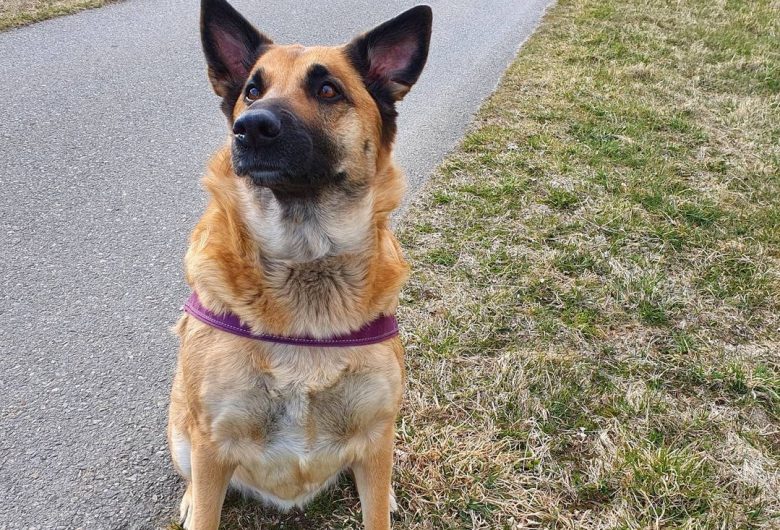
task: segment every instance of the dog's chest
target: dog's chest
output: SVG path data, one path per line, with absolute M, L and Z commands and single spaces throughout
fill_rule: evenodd
M 283 499 L 296 498 L 327 481 L 375 443 L 385 426 L 395 418 L 401 391 L 401 374 L 397 362 L 385 360 L 358 367 L 349 361 L 327 353 L 311 359 L 311 352 L 288 354 L 271 357 L 268 369 L 260 370 L 247 367 L 229 378 L 214 378 L 205 388 L 204 400 L 212 438 L 225 457 L 239 464 L 239 473 L 243 481 Z

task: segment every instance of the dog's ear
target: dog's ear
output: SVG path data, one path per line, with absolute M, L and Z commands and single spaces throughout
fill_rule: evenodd
M 428 5 L 419 5 L 359 36 L 347 45 L 347 53 L 353 64 L 361 74 L 369 90 L 376 99 L 389 99 L 391 103 L 401 100 L 419 78 L 427 59 L 432 25 L 432 11 Z
M 202 43 L 208 67 L 208 75 L 215 93 L 223 98 L 223 111 L 230 117 L 232 109 L 252 67 L 262 53 L 264 48 L 272 44 L 271 40 L 260 32 L 225 0 L 202 0 L 200 25 Z

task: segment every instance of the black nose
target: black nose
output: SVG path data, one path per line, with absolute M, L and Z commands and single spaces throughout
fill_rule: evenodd
M 233 132 L 237 141 L 243 144 L 260 144 L 269 143 L 279 136 L 281 129 L 281 122 L 277 114 L 267 109 L 259 109 L 246 112 L 237 119 L 233 126 Z

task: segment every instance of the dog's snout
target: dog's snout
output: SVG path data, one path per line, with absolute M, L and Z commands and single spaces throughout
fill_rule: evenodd
M 278 115 L 274 112 L 268 109 L 259 109 L 246 112 L 236 120 L 233 126 L 233 130 L 236 140 L 244 144 L 262 144 L 270 142 L 277 138 L 281 132 L 282 128 L 282 124 Z

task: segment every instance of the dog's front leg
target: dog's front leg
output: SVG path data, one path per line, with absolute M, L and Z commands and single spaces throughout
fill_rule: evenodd
M 390 530 L 390 523 L 391 502 L 394 505 L 391 483 L 393 459 L 393 439 L 394 427 L 391 422 L 378 443 L 372 446 L 370 452 L 352 466 L 360 500 L 364 526 L 364 530 Z
M 211 443 L 203 438 L 197 439 L 193 436 L 191 453 L 192 463 L 192 507 L 194 511 L 190 527 L 186 530 L 218 530 L 221 512 L 228 485 L 234 470 L 236 466 L 222 461 Z

